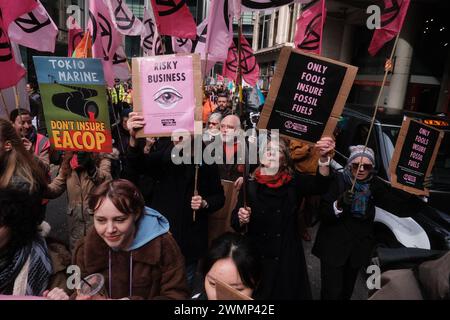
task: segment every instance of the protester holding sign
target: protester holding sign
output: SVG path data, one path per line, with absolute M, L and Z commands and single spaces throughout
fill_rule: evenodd
M 320 207 L 321 224 L 318 231 L 312 253 L 321 259 L 321 299 L 332 300 L 351 299 L 358 272 L 369 260 L 374 244 L 374 229 L 375 205 L 378 205 L 399 216 L 409 216 L 420 210 L 421 201 L 400 190 L 395 189 L 384 183 L 374 175 L 375 162 L 376 156 L 371 148 L 360 145 L 350 147 L 350 154 L 344 172 L 337 174 L 330 186 L 328 193 L 322 197 Z M 356 177 L 355 189 L 351 190 L 353 181 Z
M 141 113 L 132 112 L 128 121 L 128 126 L 130 133 L 130 138 L 127 159 L 127 172 L 141 173 L 154 178 L 155 184 L 151 199 L 145 199 L 150 206 L 164 215 L 169 221 L 172 232 L 186 260 L 188 281 L 191 283 L 194 277 L 197 266 L 198 260 L 206 254 L 208 242 L 208 216 L 222 207 L 224 203 L 224 195 L 217 166 L 204 164 L 199 165 L 197 185 L 198 195 L 194 195 L 196 170 L 191 157 L 187 157 L 191 163 L 178 163 L 173 162 L 173 156 L 180 153 L 183 149 L 178 141 L 172 142 L 170 138 L 160 138 L 155 146 L 155 150 L 145 156 L 137 144 L 136 131 L 144 127 L 144 118 Z M 196 217 L 194 222 L 192 210 L 196 210 Z M 182 142 L 190 145 L 192 141 L 188 140 Z
M 88 195 L 95 187 L 104 182 L 112 179 L 111 172 L 111 162 L 118 159 L 118 152 L 110 154 L 99 154 L 80 152 L 74 154 L 71 152 L 66 152 L 59 174 L 49 186 L 52 193 L 52 198 L 60 197 L 67 190 L 68 203 L 67 214 L 69 232 L 70 246 L 72 250 L 75 246 L 77 241 L 85 236 L 93 223 L 93 219 L 91 213 L 88 209 Z
M 169 231 L 169 225 L 167 219 L 158 212 L 154 210 L 144 206 L 144 200 L 139 190 L 130 182 L 126 180 L 116 180 L 105 182 L 93 190 L 89 198 L 89 208 L 94 214 L 94 226 L 83 240 L 78 243 L 74 253 L 73 263 L 80 267 L 82 278 L 99 272 L 104 278 L 105 295 L 88 297 L 78 293 L 76 299 L 179 299 L 186 299 L 188 295 L 183 257 L 178 246 Z
M 263 269 L 260 285 L 253 296 L 258 299 L 312 299 L 302 244 L 297 229 L 297 211 L 300 198 L 312 194 L 320 194 L 326 192 L 330 181 L 329 174 L 330 156 L 334 149 L 334 140 L 329 137 L 323 137 L 316 145 L 320 154 L 318 173 L 316 176 L 304 175 L 294 175 L 292 170 L 289 149 L 285 142 L 281 140 L 279 144 L 275 141 L 270 142 L 259 167 L 254 172 L 247 186 L 247 199 L 248 206 L 244 208 L 244 200 L 242 192 L 232 216 L 232 226 L 235 230 L 240 232 L 248 228 L 248 235 L 257 245 L 261 254 Z

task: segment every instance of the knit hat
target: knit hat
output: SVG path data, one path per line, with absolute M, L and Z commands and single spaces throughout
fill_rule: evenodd
M 347 163 L 349 164 L 353 162 L 353 160 L 359 157 L 364 157 L 368 159 L 372 162 L 373 166 L 375 166 L 375 159 L 374 152 L 371 148 L 367 147 L 365 149 L 364 145 L 359 145 L 355 146 L 350 146 L 349 148 L 350 154 Z

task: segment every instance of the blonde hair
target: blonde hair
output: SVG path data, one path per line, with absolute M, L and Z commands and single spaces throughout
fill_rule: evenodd
M 10 142 L 12 147 L 10 151 L 0 150 L 1 157 L 0 158 L 0 188 L 8 188 L 14 176 L 22 178 L 25 182 L 29 184 L 29 188 L 28 192 L 31 193 L 39 190 L 39 188 L 46 185 L 44 173 L 42 168 L 38 164 L 31 153 L 27 152 L 23 145 L 23 143 L 10 122 L 4 119 L 0 119 L 0 145 L 3 149 L 6 142 Z

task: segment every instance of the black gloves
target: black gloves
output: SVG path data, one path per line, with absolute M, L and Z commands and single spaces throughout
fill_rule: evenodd
M 341 194 L 337 200 L 337 206 L 339 209 L 343 209 L 345 207 L 350 207 L 354 199 L 354 192 L 350 191 L 352 190 L 348 190 Z

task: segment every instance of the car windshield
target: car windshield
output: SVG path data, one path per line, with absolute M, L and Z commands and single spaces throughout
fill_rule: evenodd
M 450 141 L 449 132 L 446 132 L 442 141 L 436 160 L 435 165 L 432 172 L 433 178 L 433 189 L 438 190 L 446 191 L 450 190 Z M 401 127 L 395 126 L 382 126 L 383 138 L 385 143 L 386 148 L 386 152 L 390 161 L 394 150 L 395 144 Z

